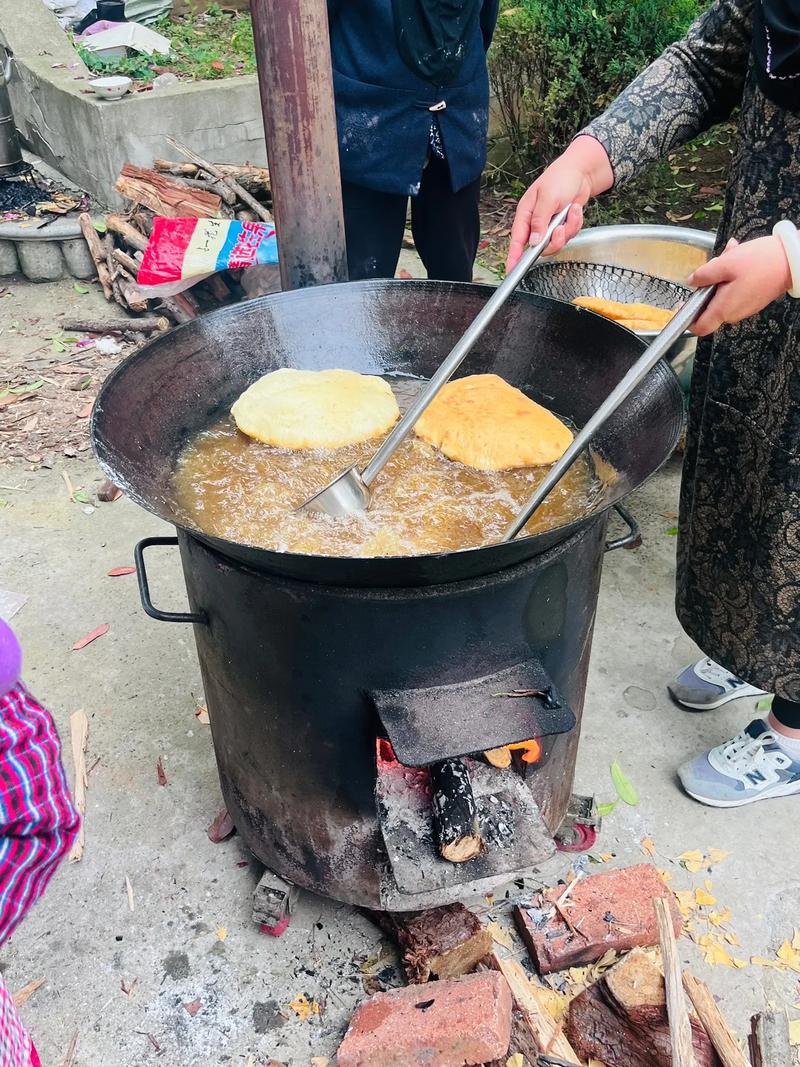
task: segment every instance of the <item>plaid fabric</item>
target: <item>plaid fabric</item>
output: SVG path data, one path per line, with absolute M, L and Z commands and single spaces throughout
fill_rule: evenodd
M 20 684 L 0 699 L 0 943 L 6 940 L 44 890 L 59 863 L 72 845 L 79 827 L 79 816 L 71 801 L 61 761 L 61 745 L 52 717 Z M 14 1007 L 10 993 L 0 979 L 0 1067 L 29 1067 L 38 1060 Z

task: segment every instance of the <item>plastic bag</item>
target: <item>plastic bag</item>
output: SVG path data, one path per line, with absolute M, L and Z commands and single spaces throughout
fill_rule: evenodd
M 278 253 L 275 226 L 261 222 L 241 222 L 218 219 L 171 218 L 157 217 L 138 274 L 137 285 L 145 296 L 170 296 L 183 291 L 213 274 L 223 270 L 249 267 L 258 264 L 278 264 Z
M 67 29 L 80 23 L 84 17 L 96 8 L 96 0 L 44 0 L 45 5 L 56 15 L 63 29 Z

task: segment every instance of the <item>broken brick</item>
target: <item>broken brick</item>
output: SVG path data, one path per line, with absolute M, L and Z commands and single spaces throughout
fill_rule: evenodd
M 511 992 L 505 979 L 497 972 L 484 972 L 455 979 L 432 982 L 423 987 L 411 986 L 374 995 L 357 1008 L 337 1055 L 337 1067 L 458 1067 L 481 1064 L 505 1057 L 510 1043 L 512 1004 Z
M 514 917 L 521 935 L 541 974 L 596 962 L 611 949 L 621 953 L 636 947 L 648 947 L 659 943 L 653 900 L 659 896 L 668 900 L 677 937 L 683 925 L 674 897 L 653 865 L 641 865 L 608 871 L 580 880 L 559 910 L 540 926 L 524 906 L 515 906 Z M 539 896 L 533 903 L 535 908 L 546 911 L 563 895 L 564 886 L 558 886 Z

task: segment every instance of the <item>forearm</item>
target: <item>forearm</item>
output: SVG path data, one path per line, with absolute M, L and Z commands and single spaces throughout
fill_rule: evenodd
M 714 124 L 727 118 L 740 100 L 746 74 L 751 42 L 752 0 L 715 0 L 682 40 L 673 45 L 629 86 L 598 119 L 594 120 L 583 132 L 596 138 L 606 148 L 616 184 L 629 180 L 645 167 Z

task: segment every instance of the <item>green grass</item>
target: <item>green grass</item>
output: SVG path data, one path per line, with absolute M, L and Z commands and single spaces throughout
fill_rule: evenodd
M 77 45 L 79 53 L 91 72 L 104 75 L 115 74 L 127 75 L 142 84 L 151 82 L 159 73 L 169 71 L 186 80 L 211 80 L 254 73 L 256 69 L 252 24 L 249 14 L 225 11 L 217 4 L 211 4 L 204 14 L 194 13 L 178 19 L 167 17 L 153 24 L 151 28 L 168 38 L 172 44 L 171 55 L 150 57 L 138 56 L 102 59 L 91 54 L 85 47 Z

